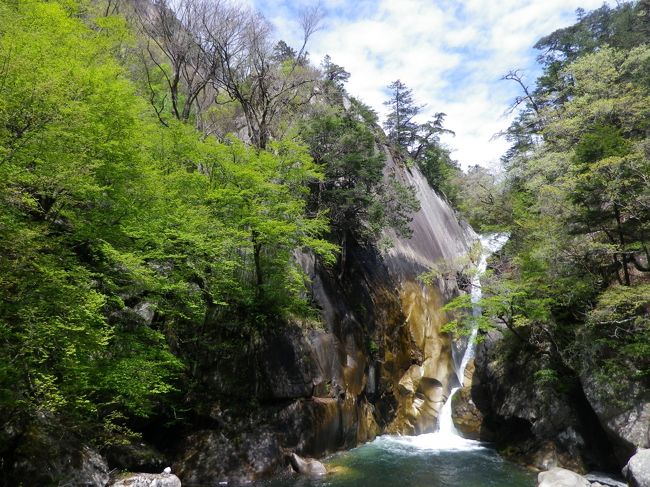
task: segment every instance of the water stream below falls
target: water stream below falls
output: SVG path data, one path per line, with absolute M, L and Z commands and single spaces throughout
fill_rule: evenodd
M 316 478 L 300 477 L 296 475 L 281 477 L 255 484 L 260 487 L 443 487 L 532 487 L 536 485 L 534 474 L 519 466 L 502 459 L 494 450 L 483 444 L 458 437 L 451 442 L 441 445 L 439 432 L 415 436 L 384 436 L 352 450 L 334 455 L 324 461 L 329 472 L 327 476 Z
M 260 487 L 327 487 L 386 487 L 390 486 L 407 487 L 528 487 L 535 486 L 535 474 L 502 458 L 487 444 L 462 438 L 457 432 L 452 420 L 451 399 L 458 388 L 454 388 L 440 412 L 438 432 L 416 436 L 382 436 L 371 442 L 349 451 L 336 454 L 324 460 L 329 473 L 323 478 L 312 478 L 288 476 L 254 484 Z M 472 282 L 472 302 L 477 303 L 481 296 L 480 275 L 486 270 L 486 261 L 490 254 L 500 249 L 507 239 L 506 235 L 499 234 L 481 237 L 483 252 L 476 274 Z M 474 331 L 467 344 L 461 347 L 460 353 L 462 357 L 457 366 L 457 375 L 461 384 L 466 366 L 473 356 Z M 474 313 L 481 313 L 475 306 Z

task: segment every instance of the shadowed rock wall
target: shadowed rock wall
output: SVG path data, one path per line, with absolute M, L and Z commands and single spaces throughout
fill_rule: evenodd
M 446 318 L 440 307 L 458 292 L 456 278 L 439 279 L 431 285 L 424 285 L 417 277 L 443 261 L 449 266 L 466 254 L 476 237 L 472 230 L 458 221 L 449 205 L 430 188 L 417 168 L 408 168 L 393 159 L 388 150 L 385 178 L 395 178 L 414 187 L 421 205 L 410 224 L 413 236 L 402 238 L 389 231 L 386 235 L 395 245 L 382 255 L 374 246 L 347 239 L 345 269 L 325 268 L 310 255 L 301 254 L 296 257 L 311 281 L 311 293 L 314 304 L 321 311 L 322 329 L 305 329 L 297 326 L 280 328 L 264 338 L 259 370 L 261 377 L 258 394 L 262 406 L 254 422 L 259 425 L 257 434 L 240 439 L 238 448 L 210 428 L 193 434 L 181 451 L 177 467 L 181 479 L 196 482 L 256 477 L 277 471 L 290 451 L 307 456 L 318 456 L 370 440 L 382 432 L 413 434 L 435 429 L 438 412 L 456 381 L 449 338 L 439 331 Z M 248 454 L 237 454 L 254 450 L 267 461 L 253 461 Z M 233 458 L 229 463 L 210 459 Z

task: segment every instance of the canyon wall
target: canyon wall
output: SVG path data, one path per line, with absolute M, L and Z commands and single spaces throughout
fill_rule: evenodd
M 346 257 L 344 269 L 324 267 L 310 255 L 301 254 L 296 257 L 310 279 L 313 304 L 320 310 L 322 326 L 301 326 L 297 324 L 272 331 L 264 337 L 256 389 L 260 407 L 244 415 L 221 411 L 209 412 L 208 427 L 191 433 L 176 456 L 176 469 L 183 481 L 200 483 L 231 478 L 255 478 L 282 470 L 288 452 L 317 457 L 370 440 L 380 433 L 415 434 L 434 430 L 438 413 L 456 380 L 450 339 L 439 330 L 446 319 L 440 307 L 458 292 L 456 273 L 447 272 L 425 285 L 418 277 L 437 266 L 453 269 L 468 253 L 476 238 L 472 229 L 459 221 L 448 204 L 431 189 L 418 169 L 398 162 L 386 148 L 385 178 L 394 178 L 415 188 L 421 208 L 409 223 L 412 233 L 407 239 L 387 231 L 385 237 L 393 242 L 388 250 L 381 252 L 374 246 L 349 240 L 345 250 Z M 246 365 L 241 363 L 243 376 Z

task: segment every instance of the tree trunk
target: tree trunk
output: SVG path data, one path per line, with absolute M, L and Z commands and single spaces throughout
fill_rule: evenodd
M 619 238 L 619 243 L 621 247 L 621 254 L 624 276 L 626 286 L 630 286 L 630 279 L 628 267 L 628 259 L 625 250 L 624 246 L 625 244 L 620 212 L 618 204 L 614 204 L 614 208 L 615 216 L 617 224 L 617 230 Z
M 262 294 L 263 279 L 263 275 L 261 263 L 261 256 L 262 244 L 258 240 L 259 235 L 257 231 L 252 231 L 252 239 L 254 255 L 254 262 L 256 277 L 256 291 L 259 298 Z

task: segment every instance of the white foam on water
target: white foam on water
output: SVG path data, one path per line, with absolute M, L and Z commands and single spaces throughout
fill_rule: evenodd
M 458 435 L 438 432 L 411 436 L 403 436 L 385 435 L 377 438 L 373 443 L 377 446 L 390 451 L 405 453 L 418 454 L 422 452 L 444 452 L 448 451 L 461 452 L 481 450 L 487 449 L 485 445 L 478 441 L 465 439 Z

